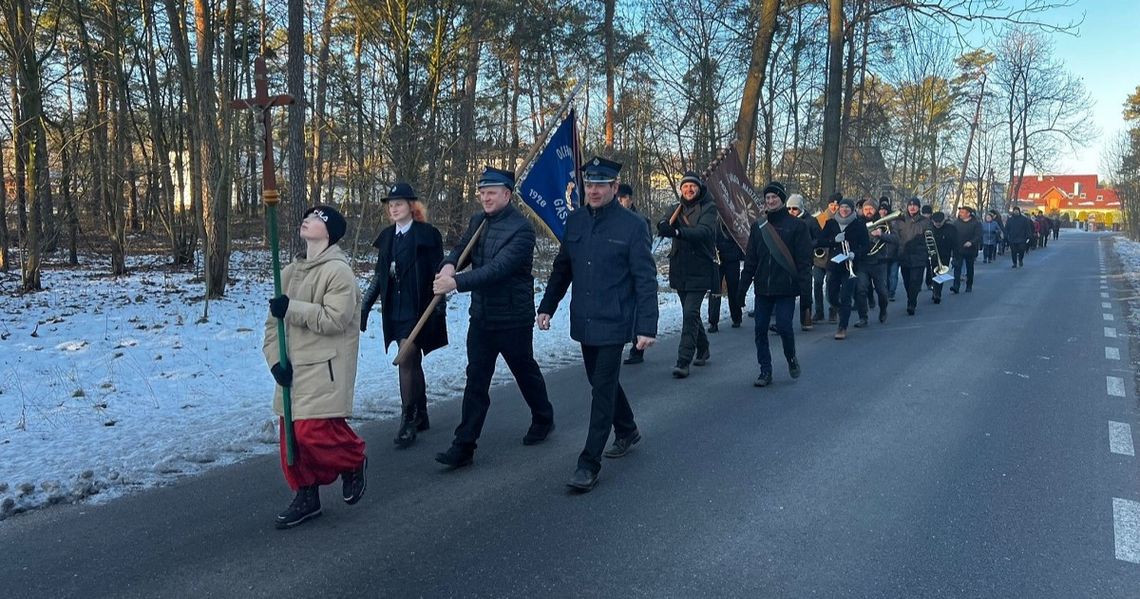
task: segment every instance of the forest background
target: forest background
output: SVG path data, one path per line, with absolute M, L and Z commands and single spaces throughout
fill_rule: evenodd
M 289 93 L 300 101 L 275 114 L 284 237 L 290 250 L 299 249 L 295 228 L 306 205 L 337 204 L 350 219 L 349 252 L 367 261 L 368 242 L 385 223 L 380 196 L 397 179 L 412 183 L 447 240 L 456 239 L 475 205 L 473 179 L 482 164 L 514 169 L 576 85 L 584 81 L 576 101 L 586 156 L 597 153 L 618 159 L 643 211 L 656 216 L 671 200 L 681 171 L 705 168 L 727 144 L 735 144 L 754 183 L 781 179 L 814 209 L 834 190 L 850 197 L 890 196 L 898 207 L 912 195 L 943 208 L 959 202 L 1003 211 L 1018 191 L 1006 183 L 1049 168 L 1099 132 L 1092 123 L 1088 90 L 1055 54 L 1055 39 L 1078 32 L 1077 0 L 599 0 L 587 2 L 522 0 L 283 0 L 0 0 L 0 93 L 0 270 L 19 271 L 19 291 L 40 291 L 43 264 L 78 264 L 80 252 L 99 257 L 113 277 L 127 271 L 127 254 L 161 252 L 172 267 L 198 270 L 206 299 L 224 296 L 232 280 L 229 263 L 235 244 L 265 245 L 258 128 L 250 113 L 229 108 L 232 99 L 253 97 L 253 59 L 267 56 L 270 93 Z M 1108 143 L 1103 173 L 1122 198 L 1128 234 L 1140 239 L 1140 87 L 1123 106 L 1127 128 Z

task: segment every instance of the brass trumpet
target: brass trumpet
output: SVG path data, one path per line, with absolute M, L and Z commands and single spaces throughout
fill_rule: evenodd
M 844 261 L 848 270 L 849 274 L 849 278 L 857 278 L 853 268 L 853 259 L 850 257 L 851 253 L 849 244 L 845 239 L 841 242 L 841 246 L 843 253 L 849 257 Z
M 935 276 L 943 275 L 949 272 L 950 267 L 944 265 L 941 261 L 936 242 L 932 230 L 926 229 L 924 232 L 924 238 L 929 258 L 936 266 L 933 270 Z

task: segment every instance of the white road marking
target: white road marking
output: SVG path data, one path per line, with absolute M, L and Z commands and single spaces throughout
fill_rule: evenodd
M 1126 395 L 1124 381 L 1122 377 L 1108 376 L 1106 378 L 1107 393 L 1111 396 L 1120 397 L 1125 397 Z
M 1112 453 L 1122 455 L 1135 456 L 1135 452 L 1134 447 L 1131 428 L 1129 424 L 1119 422 L 1109 421 L 1109 431 L 1110 449 Z
M 1109 360 L 1120 360 L 1120 353 L 1118 348 L 1114 347 L 1105 347 L 1105 358 Z
M 1102 302 L 1101 304 L 1103 309 L 1111 309 L 1111 307 L 1112 307 L 1110 302 Z
M 1113 498 L 1113 511 L 1115 546 L 1115 557 L 1120 560 L 1140 564 L 1140 502 L 1116 498 Z
M 1104 299 L 1108 299 L 1109 298 L 1109 294 L 1106 292 L 1101 292 L 1100 295 L 1100 297 Z
M 1112 314 L 1108 313 L 1104 313 L 1103 315 L 1102 313 L 1103 320 L 1108 321 L 1112 321 L 1114 320 L 1114 316 Z
M 1111 327 L 1104 327 L 1104 336 L 1108 338 L 1116 338 L 1117 336 L 1116 329 Z

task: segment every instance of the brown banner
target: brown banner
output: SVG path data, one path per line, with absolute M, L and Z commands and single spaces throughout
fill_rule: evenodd
M 706 186 L 713 195 L 720 216 L 736 242 L 742 249 L 746 250 L 751 227 L 762 214 L 762 199 L 744 174 L 744 170 L 734 145 L 730 145 L 717 163 L 712 166 L 706 177 Z

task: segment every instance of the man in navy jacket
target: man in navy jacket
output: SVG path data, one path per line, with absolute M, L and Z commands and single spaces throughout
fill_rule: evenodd
M 587 206 L 574 212 L 568 217 L 564 236 L 536 317 L 536 322 L 541 331 L 550 329 L 551 317 L 573 281 L 570 309 L 570 337 L 580 343 L 586 373 L 592 388 L 591 416 L 588 436 L 569 486 L 587 493 L 596 485 L 602 457 L 617 458 L 623 456 L 641 439 L 627 398 L 619 379 L 624 344 L 636 333 L 636 346 L 643 350 L 655 343 L 658 316 L 656 269 L 652 255 L 649 232 L 642 217 L 614 201 L 620 164 L 595 157 L 583 167 Z M 613 446 L 602 454 L 612 426 L 615 434 Z

